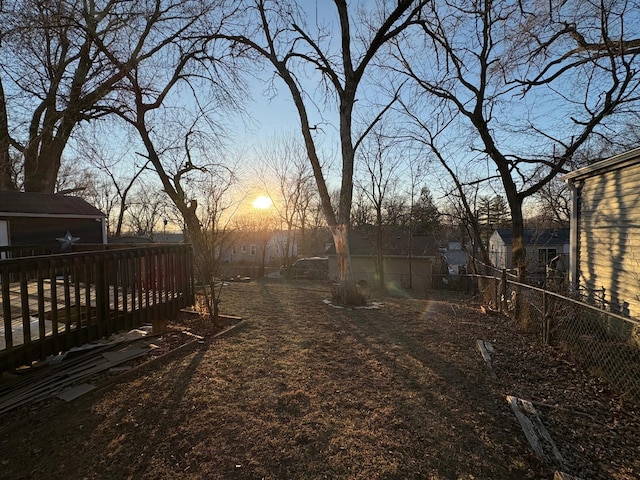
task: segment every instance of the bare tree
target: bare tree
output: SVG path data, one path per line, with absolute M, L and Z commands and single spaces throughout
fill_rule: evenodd
M 378 288 L 385 289 L 384 258 L 384 229 L 385 225 L 384 210 L 385 203 L 396 194 L 399 178 L 399 171 L 401 167 L 401 161 L 394 151 L 394 147 L 397 143 L 391 138 L 384 135 L 380 129 L 376 128 L 363 143 L 360 151 L 361 159 L 359 163 L 362 167 L 361 177 L 356 182 L 357 187 L 364 195 L 373 208 L 375 219 L 375 254 L 378 277 Z
M 63 159 L 61 163 L 60 174 L 56 181 L 54 189 L 55 193 L 63 195 L 72 194 L 78 196 L 83 197 L 83 192 L 91 188 L 92 183 L 95 181 L 96 177 L 87 166 L 80 166 L 78 162 L 72 159 Z
M 205 192 L 200 203 L 198 216 L 201 223 L 200 245 L 205 244 L 199 247 L 199 258 L 204 260 L 201 265 L 196 265 L 198 273 L 205 282 L 202 290 L 205 297 L 207 307 L 214 324 L 219 324 L 219 313 L 222 290 L 224 282 L 220 281 L 216 286 L 214 279 L 226 277 L 228 273 L 227 266 L 223 260 L 232 244 L 234 232 L 230 222 L 238 208 L 239 202 L 233 198 L 233 189 L 237 181 L 234 167 L 227 166 L 217 168 L 200 176 L 193 185 L 194 192 Z
M 2 34 L 2 48 L 0 54 L 0 187 L 7 189 L 18 189 L 11 172 L 18 166 L 23 176 L 23 188 L 28 191 L 53 193 L 60 166 L 61 156 L 76 126 L 81 122 L 99 119 L 117 103 L 125 77 L 142 63 L 152 60 L 167 44 L 185 35 L 200 18 L 197 0 L 166 2 L 147 0 L 128 2 L 109 0 L 102 2 L 74 0 L 18 0 L 14 2 L 5 2 L 0 12 L 0 30 Z M 22 160 L 15 165 L 16 152 Z
M 109 112 L 119 117 L 137 133 L 145 150 L 144 157 L 155 172 L 164 191 L 178 211 L 185 226 L 187 238 L 194 245 L 195 267 L 203 284 L 207 307 L 214 322 L 218 321 L 216 295 L 211 295 L 206 286 L 214 287 L 217 265 L 216 246 L 211 240 L 212 233 L 207 230 L 205 219 L 211 212 L 208 207 L 210 187 L 217 181 L 232 183 L 232 173 L 221 160 L 217 160 L 212 156 L 221 151 L 221 142 L 224 132 L 215 122 L 221 111 L 233 105 L 234 99 L 241 94 L 241 82 L 235 76 L 235 64 L 241 57 L 219 49 L 208 53 L 207 41 L 215 31 L 215 24 L 223 21 L 224 12 L 218 2 L 184 2 L 165 4 L 161 1 L 156 4 L 157 9 L 146 12 L 153 20 L 170 16 L 171 20 L 154 50 L 152 61 L 138 62 L 127 68 L 121 82 L 120 96 Z M 111 44 L 100 43 L 100 51 L 113 65 L 122 66 L 121 57 Z M 147 23 L 143 14 L 131 28 L 154 29 L 154 22 Z M 234 90 L 227 89 L 225 85 L 232 85 Z
M 298 247 L 298 254 L 315 256 L 319 255 L 323 255 L 326 249 L 326 241 L 328 232 L 316 188 L 314 187 L 305 190 L 299 204 L 299 214 L 297 222 L 300 232 Z
M 154 173 L 149 169 L 149 161 L 134 152 L 134 140 L 128 137 L 131 133 L 118 126 L 116 121 L 104 120 L 100 125 L 95 125 L 91 128 L 78 128 L 74 137 L 73 149 L 77 158 L 82 158 L 85 164 L 98 172 L 103 184 L 102 188 L 109 184 L 108 190 L 114 197 L 106 201 L 99 202 L 102 204 L 109 203 L 109 214 L 115 214 L 116 218 L 111 223 L 110 233 L 115 237 L 121 236 L 126 214 L 129 207 L 128 198 L 134 186 L 144 174 Z M 120 131 L 121 140 L 117 145 L 113 145 L 111 134 L 113 130 Z M 137 197 L 153 194 L 138 190 Z M 139 225 L 133 231 L 146 230 Z
M 125 208 L 121 210 L 115 236 L 120 236 L 123 232 L 123 225 L 125 226 L 124 231 L 137 236 L 143 236 L 147 237 L 151 240 L 155 240 L 155 235 L 158 227 L 162 222 L 166 208 L 165 203 L 167 198 L 161 190 L 147 182 L 140 182 L 138 186 L 127 195 L 127 200 L 124 204 Z
M 566 183 L 558 179 L 554 179 L 543 186 L 532 198 L 537 215 L 538 223 L 545 227 L 568 227 L 569 225 L 571 210 L 571 204 L 569 188 Z
M 307 222 L 308 206 L 312 196 L 311 192 L 313 177 L 310 166 L 306 158 L 306 153 L 303 145 L 296 142 L 295 138 L 290 137 L 274 137 L 268 145 L 263 145 L 257 155 L 263 161 L 260 170 L 256 173 L 261 182 L 264 189 L 269 193 L 280 222 L 285 228 L 286 234 L 282 248 L 283 256 L 282 260 L 285 265 L 290 263 L 296 233 L 298 229 L 302 229 L 303 235 Z
M 493 162 L 511 210 L 513 237 L 513 259 L 522 281 L 526 277 L 523 201 L 537 192 L 560 172 L 594 134 L 616 124 L 614 114 L 623 117 L 637 106 L 640 75 L 638 67 L 640 36 L 637 15 L 628 14 L 633 2 L 629 0 L 616 0 L 604 3 L 573 0 L 558 3 L 543 1 L 507 3 L 469 0 L 455 3 L 432 2 L 424 9 L 420 26 L 422 38 L 412 29 L 398 46 L 399 68 L 414 81 L 416 95 L 422 94 L 439 100 L 441 111 L 450 111 L 449 135 L 457 135 L 464 126 L 471 128 L 476 137 L 465 146 L 481 153 Z M 425 62 L 425 51 L 430 52 L 431 58 Z
M 388 41 L 396 36 L 414 20 L 424 2 L 409 0 L 400 0 L 391 6 L 381 5 L 377 11 L 371 11 L 358 22 L 354 13 L 366 11 L 363 6 L 349 8 L 346 0 L 334 0 L 336 22 L 308 26 L 300 6 L 287 0 L 258 0 L 242 2 L 243 24 L 240 28 L 230 28 L 218 37 L 235 43 L 238 49 L 249 49 L 270 64 L 278 78 L 283 81 L 291 96 L 299 116 L 301 133 L 313 171 L 325 217 L 335 243 L 340 276 L 340 300 L 345 303 L 361 302 L 352 275 L 348 240 L 353 188 L 354 159 L 357 148 L 370 129 L 385 113 L 385 109 L 377 110 L 365 124 L 361 134 L 356 136 L 354 129 L 354 110 L 358 99 L 362 105 L 364 99 L 359 91 L 365 80 L 365 74 L 374 66 L 373 61 Z M 314 92 L 319 84 L 322 96 L 319 100 L 323 108 L 328 108 L 335 102 L 342 168 L 339 205 L 332 204 L 317 142 L 320 125 L 313 124 Z M 319 82 L 310 85 L 303 77 L 315 72 L 320 75 Z
M 375 220 L 375 214 L 372 205 L 363 188 L 356 188 L 354 194 L 354 198 L 352 203 L 351 224 L 354 228 L 370 226 L 374 224 Z
M 446 197 L 456 218 L 461 224 L 472 245 L 472 254 L 474 258 L 479 254 L 483 262 L 488 266 L 491 262 L 487 248 L 482 238 L 481 227 L 478 221 L 476 204 L 480 185 L 491 182 L 493 178 L 488 175 L 480 178 L 474 173 L 470 176 L 468 175 L 476 170 L 468 163 L 460 165 L 456 165 L 456 158 L 451 158 L 444 153 L 443 149 L 439 144 L 443 135 L 452 120 L 442 121 L 443 113 L 434 109 L 428 119 L 423 120 L 420 114 L 416 112 L 416 105 L 402 101 L 401 103 L 404 111 L 418 128 L 417 131 L 407 133 L 408 140 L 428 150 L 427 156 L 435 158 L 451 180 L 454 185 L 445 185 Z M 445 149 L 449 146 L 450 141 L 445 141 Z

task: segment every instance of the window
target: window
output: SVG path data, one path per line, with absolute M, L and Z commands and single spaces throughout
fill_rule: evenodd
M 256 255 L 256 247 L 255 245 L 251 245 L 250 248 L 250 254 L 252 255 Z
M 232 255 L 237 255 L 238 253 L 238 247 L 235 245 L 233 245 L 232 248 Z
M 538 251 L 538 260 L 540 266 L 548 265 L 551 260 L 557 256 L 557 250 L 554 248 L 540 248 Z
M 243 254 L 247 252 L 247 247 L 246 245 L 242 245 L 241 250 Z

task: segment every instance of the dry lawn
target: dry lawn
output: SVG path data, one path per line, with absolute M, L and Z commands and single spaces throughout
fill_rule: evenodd
M 640 476 L 637 412 L 633 403 L 624 403 L 600 381 L 575 366 L 567 355 L 544 349 L 519 333 L 507 318 L 482 314 L 473 298 L 439 292 L 424 300 L 399 295 L 371 298 L 385 303 L 379 310 L 345 310 L 326 305 L 328 286 L 310 283 L 287 284 L 256 282 L 230 285 L 223 294 L 222 311 L 245 319 L 237 329 L 148 364 L 119 379 L 68 404 L 58 403 L 0 421 L 0 478 L 81 479 L 551 479 L 559 466 L 535 457 L 504 397 L 509 394 L 538 402 L 540 413 L 566 460 L 561 470 L 588 479 L 631 479 Z M 477 338 L 494 342 L 496 379 L 492 379 L 476 348 Z

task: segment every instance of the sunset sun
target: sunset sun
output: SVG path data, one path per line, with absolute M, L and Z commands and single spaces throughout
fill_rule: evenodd
M 266 209 L 272 206 L 272 202 L 270 198 L 268 196 L 260 195 L 253 202 L 253 207 L 257 209 Z

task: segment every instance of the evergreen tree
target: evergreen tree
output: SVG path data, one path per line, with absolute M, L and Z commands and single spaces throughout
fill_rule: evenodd
M 434 202 L 430 190 L 426 186 L 421 189 L 420 195 L 417 201 L 413 206 L 412 211 L 412 234 L 419 235 L 436 234 L 440 231 L 441 223 L 440 214 L 437 207 Z

